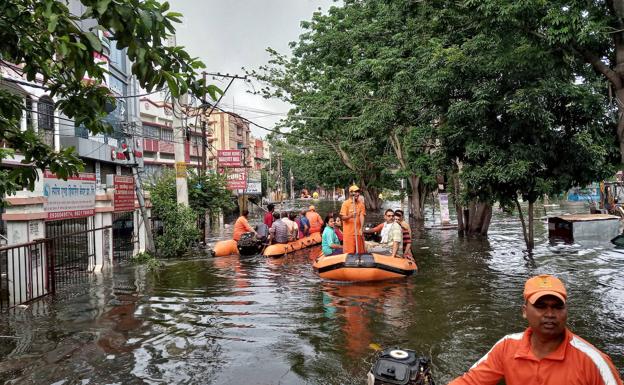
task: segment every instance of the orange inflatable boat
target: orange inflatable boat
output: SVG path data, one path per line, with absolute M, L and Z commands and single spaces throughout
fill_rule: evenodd
M 322 254 L 318 257 L 313 266 L 321 278 L 340 281 L 376 281 L 406 277 L 412 275 L 417 269 L 416 263 L 411 258 L 395 257 L 373 253 L 371 254 L 343 254 L 327 256 Z
M 262 255 L 269 257 L 280 257 L 291 252 L 321 243 L 321 233 L 314 233 L 309 236 L 284 244 L 275 244 L 267 246 Z M 217 257 L 232 255 L 240 255 L 237 242 L 238 241 L 230 240 L 219 241 L 213 246 L 214 255 Z
M 280 257 L 284 255 L 301 249 L 319 244 L 322 240 L 320 233 L 316 232 L 306 237 L 290 242 L 286 244 L 275 244 L 267 246 L 263 253 L 264 256 L 271 257 Z
M 231 239 L 217 242 L 213 247 L 214 255 L 218 257 L 232 255 L 239 255 L 239 249 L 238 251 L 237 241 Z

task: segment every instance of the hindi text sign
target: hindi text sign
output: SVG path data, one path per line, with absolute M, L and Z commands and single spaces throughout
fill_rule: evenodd
M 44 173 L 44 180 L 43 191 L 45 200 L 44 205 L 44 210 L 47 214 L 45 219 L 50 220 L 56 220 L 77 218 L 95 215 L 96 177 L 94 173 L 80 173 L 77 175 L 69 177 L 65 180 L 59 178 L 47 169 Z
M 218 167 L 242 167 L 242 150 L 218 150 L 217 155 Z

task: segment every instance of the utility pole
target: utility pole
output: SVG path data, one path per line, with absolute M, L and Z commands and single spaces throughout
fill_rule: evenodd
M 294 200 L 295 199 L 294 188 L 293 190 L 294 177 L 292 172 L 292 168 L 290 168 L 289 171 L 290 189 L 290 200 Z
M 132 145 L 129 150 L 131 154 L 131 161 L 132 159 L 131 167 L 135 183 L 135 190 L 143 223 L 145 227 L 146 235 L 145 242 L 146 240 L 145 248 L 147 252 L 152 253 L 155 251 L 151 222 L 146 208 L 141 177 L 139 170 L 135 152 L 136 140 L 136 125 L 133 121 L 132 126 Z
M 282 167 L 282 163 L 281 154 L 277 154 L 277 179 L 278 185 L 277 189 L 278 199 L 280 203 L 280 212 L 283 198 L 283 188 Z
M 201 178 L 202 175 L 206 175 L 207 169 L 207 146 L 206 131 L 207 121 L 209 117 L 204 116 L 205 109 L 202 108 L 200 112 L 201 114 L 201 133 L 202 137 L 201 166 L 198 173 Z M 204 72 L 203 74 L 204 84 L 206 84 L 207 80 L 207 74 Z M 204 95 L 205 100 L 206 95 Z
M 176 178 L 177 203 L 187 206 L 189 205 L 185 153 L 186 127 L 185 127 L 182 107 L 187 105 L 188 94 L 184 94 L 177 98 L 172 98 L 173 118 L 174 144 Z

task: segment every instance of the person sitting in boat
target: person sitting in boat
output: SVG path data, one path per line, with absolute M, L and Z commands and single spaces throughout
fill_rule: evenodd
M 342 254 L 343 253 L 341 244 L 334 230 L 335 224 L 334 217 L 331 215 L 326 215 L 324 222 L 325 225 L 322 236 L 322 251 L 325 256 Z
M 280 219 L 279 213 L 275 212 L 273 214 L 274 221 L 269 231 L 269 235 L 268 242 L 269 244 L 273 243 L 277 243 L 284 244 L 288 243 L 288 227 L 286 223 Z
M 242 215 L 236 220 L 234 227 L 233 240 L 238 241 L 240 240 L 242 234 L 249 232 L 256 234 L 256 231 L 249 225 L 247 217 L 248 217 L 249 211 L 246 209 L 242 211 Z
M 339 240 L 341 245 L 343 244 L 342 222 L 342 221 L 339 214 L 333 214 L 334 222 L 335 222 L 334 229 L 335 233 Z
M 290 225 L 289 229 L 290 228 L 292 236 L 292 240 L 299 239 L 299 226 L 295 220 L 296 218 L 297 220 L 297 213 L 296 215 L 294 211 L 291 211 L 288 215 L 288 224 Z M 289 239 L 291 238 L 289 235 Z
M 309 235 L 310 225 L 309 220 L 306 218 L 306 214 L 307 210 L 303 209 L 300 214 L 295 220 L 296 224 L 297 222 L 299 234 L 298 235 L 299 239 L 306 237 Z
M 372 229 L 364 230 L 367 233 L 380 231 L 381 239 L 380 243 L 369 241 L 366 242 L 366 247 L 369 253 L 385 254 L 390 255 L 393 257 L 399 257 L 401 256 L 400 252 L 402 248 L 403 238 L 403 234 L 401 226 L 394 221 L 394 211 L 391 209 L 387 209 L 384 214 L 385 222 Z
M 412 243 L 411 236 L 411 228 L 408 222 L 405 220 L 403 211 L 398 208 L 395 212 L 395 221 L 400 225 L 402 229 L 403 239 L 403 255 L 406 257 L 412 257 L 411 244 Z
M 274 205 L 272 204 L 268 204 L 267 206 L 267 210 L 268 210 L 265 214 L 263 222 L 270 228 L 272 225 L 274 220 L 273 217 L 274 209 Z
M 306 213 L 306 217 L 308 220 L 310 224 L 310 234 L 316 233 L 320 233 L 324 222 L 320 215 L 316 212 L 315 208 L 312 204 L 309 208 L 308 212 Z

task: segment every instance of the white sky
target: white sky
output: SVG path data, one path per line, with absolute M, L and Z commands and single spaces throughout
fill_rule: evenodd
M 300 26 L 301 21 L 310 20 L 313 12 L 320 8 L 325 13 L 334 2 L 330 0 L 170 0 L 172 10 L 184 14 L 184 25 L 177 25 L 177 44 L 184 46 L 191 55 L 200 58 L 207 67 L 207 72 L 215 72 L 244 75 L 242 68 L 255 69 L 267 63 L 269 57 L 265 50 L 268 46 L 284 54 L 290 54 L 288 43 L 296 40 L 303 31 Z M 276 115 L 267 116 L 267 113 L 285 113 L 290 109 L 288 105 L 277 100 L 266 100 L 261 97 L 247 92 L 253 90 L 252 86 L 236 79 L 219 106 L 237 113 L 261 125 L 272 128 L 281 117 Z M 265 137 L 267 132 L 252 125 L 253 136 Z M 227 85 L 227 81 L 208 78 L 223 90 Z M 253 83 L 256 89 L 260 88 L 259 83 Z M 261 110 L 269 112 L 249 111 L 249 109 Z

